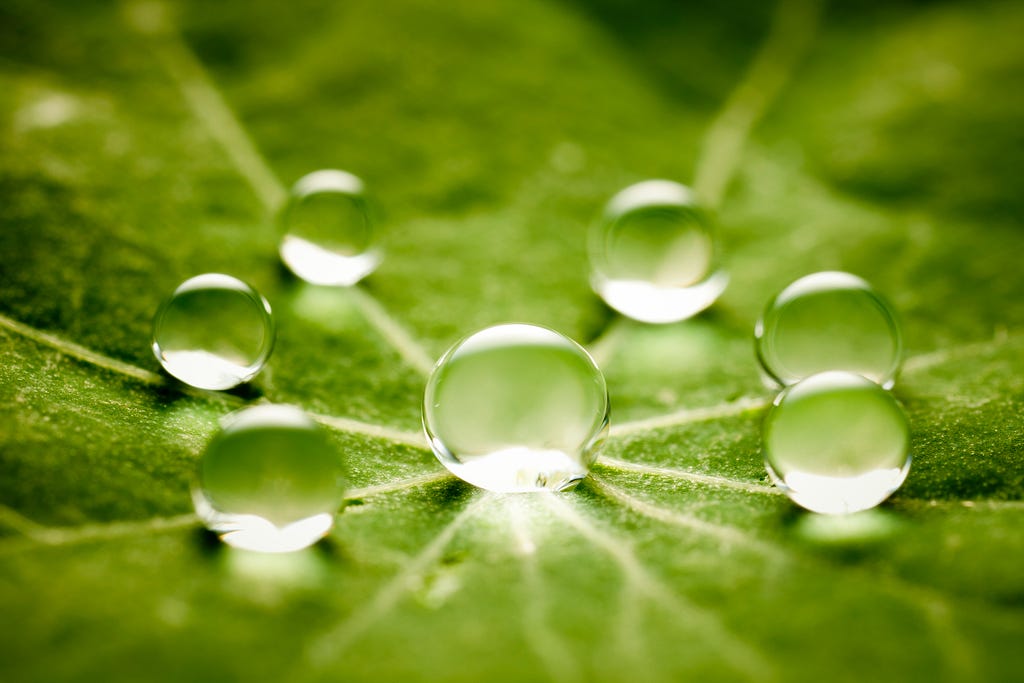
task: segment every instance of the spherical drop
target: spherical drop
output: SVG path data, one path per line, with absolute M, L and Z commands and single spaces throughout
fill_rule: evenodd
M 764 423 L 763 446 L 766 467 L 772 480 L 796 503 L 815 512 L 830 514 L 850 513 L 875 507 L 900 487 L 910 469 L 909 427 L 903 410 L 891 394 L 872 381 L 856 373 L 831 371 L 811 376 L 785 389 L 777 398 Z
M 381 261 L 381 253 L 376 244 L 375 228 L 367 201 L 363 182 L 356 176 L 341 170 L 319 170 L 300 178 L 292 187 L 289 199 L 281 212 L 280 221 L 283 235 L 279 250 L 282 260 L 293 273 L 303 280 L 317 285 L 346 286 L 353 285 L 374 271 Z
M 813 374 L 830 370 L 844 370 L 860 374 L 887 388 L 893 387 L 902 359 L 902 335 L 893 308 L 867 282 L 857 276 L 842 272 L 819 272 L 798 279 L 771 300 L 755 328 L 755 342 L 758 358 L 766 374 L 779 385 L 787 386 Z
M 152 348 L 156 357 L 168 373 L 185 383 L 198 388 L 216 390 L 228 389 L 250 380 L 263 368 L 273 349 L 275 337 L 275 328 L 269 303 L 251 286 L 229 275 L 209 273 L 194 277 L 179 285 L 158 310 L 154 319 Z
M 693 316 L 710 306 L 723 293 L 729 278 L 719 266 L 719 251 L 710 217 L 697 203 L 690 188 L 668 180 L 649 180 L 628 187 L 616 194 L 606 205 L 602 219 L 593 229 L 590 236 L 591 281 L 593 289 L 611 307 L 626 316 L 643 322 L 662 323 L 676 322 Z
M 307 547 L 327 534 L 344 499 L 345 479 L 341 457 L 321 428 L 299 409 L 282 405 L 258 405 L 230 415 L 208 445 L 199 464 L 197 480 L 193 490 L 193 500 L 198 515 L 205 525 L 226 543 L 235 547 L 264 552 L 289 552 Z
M 609 402 L 604 376 L 586 350 L 570 339 L 547 328 L 525 324 L 505 324 L 484 329 L 455 344 L 436 365 L 428 381 L 424 397 L 423 418 L 425 432 L 436 456 L 453 474 L 478 487 L 499 492 L 519 492 L 569 489 L 586 476 L 608 428 Z

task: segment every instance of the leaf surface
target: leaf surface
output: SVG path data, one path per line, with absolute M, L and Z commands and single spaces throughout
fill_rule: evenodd
M 504 1 L 453 6 L 413 2 L 40 4 L 18 0 L 0 10 L 0 413 L 0 678 L 7 680 L 550 680 L 560 683 L 594 680 L 1010 680 L 1024 668 L 1024 535 L 1024 335 L 1020 176 L 1024 7 L 1003 2 L 836 6 L 786 0 L 776 8 L 736 1 L 701 9 L 666 3 Z M 804 514 L 768 483 L 759 453 L 760 420 L 772 394 L 760 382 L 749 334 L 765 300 L 795 277 L 821 269 L 851 269 L 875 283 L 902 312 L 909 356 L 895 389 L 913 425 L 913 466 L 905 486 L 878 510 L 845 519 Z M 444 473 L 419 436 L 419 404 L 428 365 L 455 340 L 485 325 L 512 319 L 548 325 L 589 344 L 605 371 L 613 401 L 612 433 L 591 478 L 560 495 L 497 496 L 472 489 Z M 223 547 L 199 529 L 187 493 L 195 463 L 221 416 L 255 401 L 292 402 L 315 414 L 347 455 L 353 488 L 328 541 L 287 557 L 250 555 Z M 606 198 L 628 183 L 652 176 L 692 183 L 717 210 L 732 285 L 711 311 L 683 324 L 653 327 L 617 319 L 587 287 L 585 231 Z M 254 283 L 272 302 L 281 333 L 269 368 L 246 390 L 223 394 L 184 390 L 161 375 L 147 343 L 152 312 L 177 282 L 203 271 L 226 271 Z M 341 292 L 298 284 L 278 264 L 273 213 L 293 179 L 320 167 L 342 167 L 366 178 L 382 210 L 388 259 L 363 286 Z

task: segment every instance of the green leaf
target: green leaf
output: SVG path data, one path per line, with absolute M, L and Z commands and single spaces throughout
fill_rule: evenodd
M 583 680 L 1011 680 L 1024 668 L 1024 502 L 1024 279 L 1020 188 L 1024 5 L 1002 2 L 834 6 L 785 0 L 775 9 L 739 0 L 702 8 L 624 2 L 348 3 L 41 3 L 13 0 L 0 9 L 0 561 L 0 680 L 399 680 L 404 681 Z M 847 269 L 870 279 L 902 313 L 910 354 L 896 388 L 913 427 L 913 466 L 905 486 L 879 509 L 846 519 L 801 512 L 768 483 L 759 453 L 760 420 L 771 395 L 759 380 L 749 333 L 765 299 L 794 278 L 819 269 Z M 612 433 L 593 475 L 576 490 L 558 495 L 497 496 L 472 489 L 446 474 L 418 434 L 424 372 L 450 343 L 481 326 L 509 319 L 546 324 L 589 344 L 607 374 L 613 404 Z M 264 557 L 230 550 L 202 531 L 190 508 L 190 475 L 220 416 L 254 401 L 292 402 L 315 414 L 346 454 L 354 487 L 329 540 L 299 554 Z M 717 211 L 733 282 L 719 304 L 693 321 L 656 328 L 617 319 L 589 292 L 583 236 L 604 200 L 627 183 L 652 176 L 690 182 Z M 223 394 L 185 390 L 166 379 L 148 349 L 150 317 L 163 296 L 184 278 L 205 271 L 227 271 L 255 284 L 273 304 L 281 332 L 270 367 L 246 390 Z M 365 178 L 385 213 L 387 260 L 363 286 L 341 292 L 298 284 L 279 266 L 271 213 L 294 178 L 320 167 L 342 167 Z

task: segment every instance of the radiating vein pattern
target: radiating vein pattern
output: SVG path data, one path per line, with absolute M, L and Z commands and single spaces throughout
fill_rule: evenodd
M 762 652 L 745 642 L 727 629 L 716 616 L 690 603 L 674 593 L 658 579 L 647 571 L 627 543 L 614 537 L 595 526 L 570 503 L 553 496 L 546 496 L 545 500 L 552 512 L 600 549 L 610 555 L 621 568 L 626 587 L 663 608 L 673 610 L 687 623 L 698 627 L 708 641 L 708 647 L 720 649 L 728 662 L 750 680 L 773 680 L 777 677 L 772 666 Z
M 276 3 L 127 0 L 119 7 L 11 0 L 0 12 L 0 252 L 0 604 L 7 615 L 2 680 L 441 680 L 835 680 L 1010 681 L 1024 666 L 1021 594 L 1024 407 L 1021 196 L 1012 181 L 1023 172 L 1014 141 L 1024 109 L 1014 77 L 1024 65 L 1024 6 L 998 2 L 843 6 L 806 0 L 706 4 L 502 0 L 452 7 L 416 2 Z M 769 291 L 804 273 L 837 267 L 859 273 L 884 290 L 904 316 L 910 356 L 895 388 L 914 429 L 912 475 L 892 499 L 863 517 L 805 516 L 765 480 L 757 428 L 770 399 L 757 378 L 748 332 Z M 612 431 L 590 475 L 573 492 L 517 498 L 483 495 L 442 470 L 417 427 L 422 382 L 439 350 L 472 327 L 511 320 L 547 324 L 590 343 L 612 390 Z M 268 400 L 306 407 L 347 457 L 352 482 L 332 535 L 303 554 L 258 557 L 223 547 L 185 513 L 195 460 L 227 411 Z M 644 326 L 608 317 L 586 285 L 584 235 L 595 206 L 626 184 L 657 175 L 690 182 L 720 216 L 733 283 L 717 308 L 682 325 Z M 279 316 L 279 350 L 249 390 L 225 394 L 190 390 L 153 371 L 145 329 L 161 292 L 196 268 L 251 277 Z M 338 163 L 387 192 L 389 255 L 367 288 L 319 289 L 281 276 L 269 220 L 288 192 L 278 177 Z
M 234 113 L 203 66 L 184 42 L 169 17 L 169 9 L 158 0 L 143 0 L 128 6 L 128 13 L 136 29 L 151 37 L 156 52 L 179 87 L 196 116 L 225 151 L 239 172 L 251 186 L 266 210 L 273 213 L 283 205 L 287 192 L 252 139 Z M 356 290 L 357 299 L 368 320 L 411 367 L 425 374 L 433 365 L 432 359 L 397 321 L 390 317 L 379 302 L 361 290 Z
M 549 679 L 556 683 L 574 683 L 584 680 L 578 666 L 569 654 L 570 649 L 563 639 L 549 624 L 547 588 L 538 565 L 538 544 L 534 539 L 523 506 L 516 501 L 511 507 L 511 524 L 514 543 L 513 548 L 522 568 L 524 593 L 522 616 L 524 636 L 545 670 Z
M 308 647 L 305 654 L 306 659 L 315 665 L 324 666 L 340 659 L 363 633 L 391 611 L 413 586 L 415 582 L 431 565 L 437 561 L 447 546 L 465 523 L 489 501 L 488 495 L 482 495 L 462 510 L 393 578 L 383 586 L 372 598 L 344 620 L 317 637 Z

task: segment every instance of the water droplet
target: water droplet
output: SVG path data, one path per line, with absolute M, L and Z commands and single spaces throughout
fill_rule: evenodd
M 770 478 L 796 503 L 815 512 L 831 514 L 851 513 L 875 507 L 900 487 L 910 469 L 909 428 L 903 411 L 891 394 L 872 381 L 854 373 L 831 371 L 811 376 L 787 388 L 778 396 L 764 424 L 764 458 Z
M 755 343 L 760 364 L 769 377 L 784 387 L 813 374 L 830 370 L 844 370 L 860 374 L 879 383 L 885 388 L 891 388 L 901 363 L 902 337 L 893 308 L 866 282 L 857 276 L 842 272 L 819 272 L 798 279 L 771 300 L 755 328 Z
M 283 261 L 296 276 L 312 284 L 336 286 L 351 286 L 375 270 L 381 261 L 381 254 L 375 243 L 375 231 L 365 194 L 364 184 L 358 177 L 341 170 L 319 170 L 300 178 L 292 187 L 289 200 L 282 210 L 280 221 L 284 235 L 280 247 L 280 254 Z
M 606 206 L 601 222 L 590 232 L 590 251 L 593 289 L 614 309 L 631 318 L 650 323 L 669 323 L 692 317 L 712 304 L 725 289 L 729 277 L 718 266 L 718 250 L 710 217 L 696 202 L 690 189 L 675 182 L 664 180 L 649 180 L 627 187 L 614 196 Z
M 185 383 L 203 389 L 224 390 L 250 380 L 263 368 L 273 348 L 275 336 L 274 324 L 269 303 L 251 286 L 229 275 L 210 273 L 194 277 L 182 283 L 162 305 L 154 318 L 152 348 L 157 358 L 168 373 Z
M 341 458 L 320 427 L 298 408 L 280 405 L 259 405 L 230 415 L 208 445 L 200 461 L 197 480 L 193 490 L 193 499 L 198 516 L 208 528 L 219 534 L 223 541 L 235 547 L 264 552 L 289 552 L 307 547 L 329 533 L 344 496 L 345 484 Z
M 440 359 L 428 381 L 424 397 L 423 418 L 426 434 L 438 459 L 455 475 L 476 486 L 493 491 L 510 492 L 569 489 L 587 475 L 608 427 L 609 403 L 604 376 L 586 351 L 571 339 L 549 329 L 525 324 L 507 324 L 486 328 L 458 342 Z

